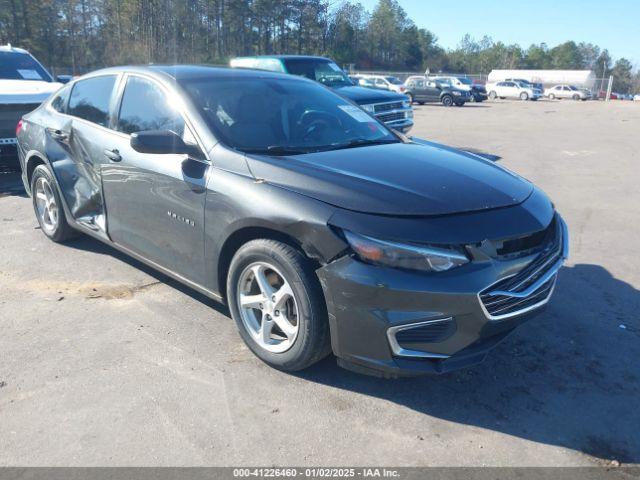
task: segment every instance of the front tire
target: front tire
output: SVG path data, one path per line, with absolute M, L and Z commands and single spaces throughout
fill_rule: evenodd
M 574 101 L 576 101 L 580 100 L 580 95 L 576 94 L 574 94 L 572 98 L 573 98 Z
M 495 100 L 497 97 L 497 93 L 494 91 L 490 91 L 488 97 L 490 100 Z
M 61 243 L 76 236 L 77 232 L 71 228 L 67 221 L 56 183 L 51 172 L 46 165 L 42 164 L 36 167 L 33 173 L 31 181 L 31 191 L 32 201 L 37 220 L 44 234 L 50 239 L 55 242 Z
M 452 106 L 454 102 L 452 97 L 449 95 L 444 95 L 441 100 L 442 104 L 446 107 L 448 107 Z
M 269 365 L 282 371 L 295 371 L 304 369 L 326 356 L 330 351 L 330 339 L 326 306 L 321 287 L 309 260 L 299 251 L 288 245 L 274 240 L 258 239 L 249 242 L 240 248 L 232 259 L 227 279 L 227 294 L 229 307 L 243 340 L 256 356 Z
M 525 92 L 522 92 L 519 97 L 520 97 L 520 100 L 525 101 L 529 99 L 529 95 Z
M 551 100 L 555 100 L 556 97 L 555 94 L 551 93 L 550 95 L 549 93 L 549 99 Z
M 414 99 L 413 95 L 409 93 L 410 94 L 406 94 L 407 98 L 408 97 L 410 105 L 414 103 Z

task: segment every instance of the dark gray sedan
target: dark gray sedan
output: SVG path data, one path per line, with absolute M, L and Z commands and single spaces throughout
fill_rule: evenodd
M 283 370 L 300 370 L 333 352 L 341 365 L 362 372 L 389 376 L 443 372 L 481 361 L 489 349 L 548 302 L 567 251 L 567 228 L 547 197 L 529 182 L 478 156 L 396 134 L 351 102 L 313 81 L 274 73 L 193 66 L 115 67 L 77 78 L 20 122 L 17 135 L 24 182 L 43 233 L 59 243 L 81 232 L 101 240 L 218 301 L 226 301 L 242 337 L 255 354 L 270 365 Z

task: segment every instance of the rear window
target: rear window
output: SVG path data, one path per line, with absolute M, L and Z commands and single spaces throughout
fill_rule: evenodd
M 52 82 L 52 78 L 46 70 L 29 54 L 13 52 L 0 52 L 0 79 L 24 80 L 35 81 L 41 81 Z
M 59 91 L 51 101 L 51 107 L 56 111 L 61 113 L 65 113 L 70 91 L 70 87 L 65 87 Z
M 77 82 L 73 87 L 69 101 L 67 112 L 69 114 L 84 119 L 102 126 L 107 126 L 109 113 L 109 106 L 113 88 L 115 83 L 116 75 L 108 75 L 91 78 Z
M 348 86 L 353 85 L 348 77 L 336 63 L 324 59 L 304 58 L 289 58 L 284 61 L 288 73 L 305 77 L 331 87 Z

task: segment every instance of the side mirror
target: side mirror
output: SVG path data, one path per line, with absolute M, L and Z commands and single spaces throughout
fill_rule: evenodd
M 172 131 L 166 130 L 160 130 L 156 131 L 148 131 L 131 133 L 130 145 L 134 150 L 141 153 L 160 154 L 194 154 L 198 151 L 197 147 L 185 143 L 179 135 Z
M 57 75 L 55 79 L 58 83 L 65 84 L 72 80 L 74 76 L 70 75 Z

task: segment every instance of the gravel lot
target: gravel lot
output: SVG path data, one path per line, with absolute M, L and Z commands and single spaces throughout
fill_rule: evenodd
M 49 242 L 38 229 L 29 199 L 20 190 L 17 175 L 0 175 L 0 465 L 331 465 L 585 465 L 640 462 L 640 364 L 640 158 L 638 152 L 640 104 L 628 102 L 500 102 L 451 108 L 417 105 L 414 135 L 482 153 L 535 182 L 549 194 L 570 225 L 572 256 L 561 273 L 556 293 L 546 313 L 520 328 L 480 366 L 445 376 L 385 381 L 343 371 L 331 357 L 300 375 L 289 375 L 267 368 L 244 347 L 224 307 L 86 237 L 64 246 Z

